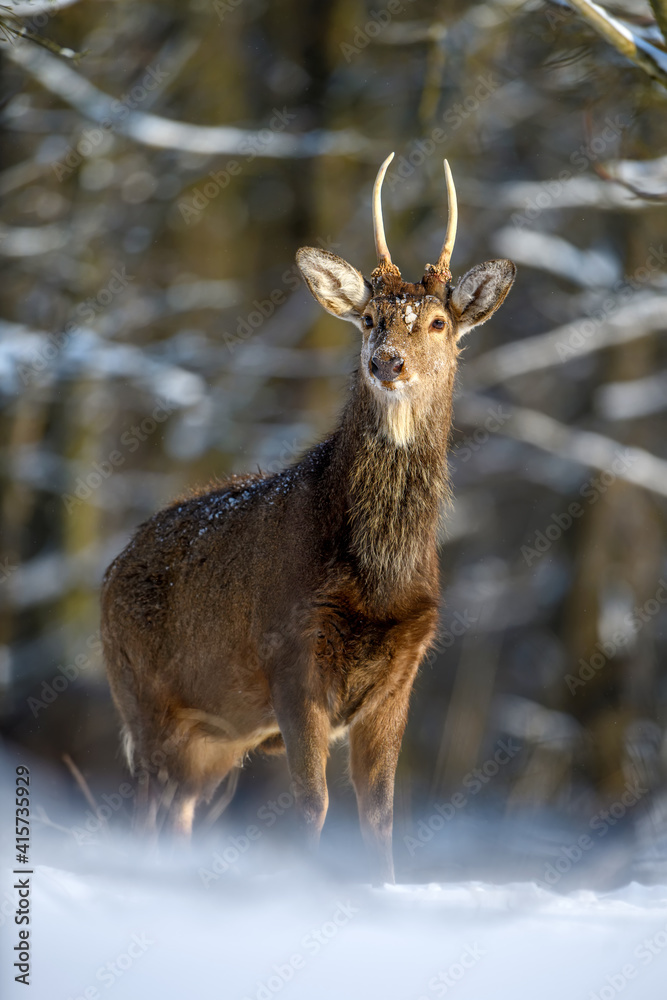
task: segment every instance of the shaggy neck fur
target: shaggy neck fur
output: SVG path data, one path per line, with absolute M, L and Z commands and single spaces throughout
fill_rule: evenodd
M 425 408 L 416 401 L 395 401 L 389 393 L 380 395 L 370 387 L 359 371 L 336 438 L 331 471 L 345 483 L 345 517 L 350 548 L 367 602 L 386 609 L 403 603 L 421 577 L 429 591 L 428 574 L 433 572 L 438 524 L 443 506 L 449 496 L 446 455 L 451 422 L 451 401 L 455 372 L 453 367 L 448 378 Z

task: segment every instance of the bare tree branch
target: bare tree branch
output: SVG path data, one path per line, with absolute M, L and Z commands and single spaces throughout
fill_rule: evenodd
M 37 16 L 45 13 L 51 15 L 55 14 L 61 10 L 67 8 L 76 4 L 80 0 L 35 0 L 35 2 L 30 2 L 30 0 L 24 0 L 24 2 L 10 3 L 4 5 L 14 16 L 25 17 Z
M 118 102 L 97 88 L 78 72 L 47 52 L 23 46 L 7 48 L 7 55 L 30 74 L 46 89 L 80 112 L 84 117 L 99 124 L 110 123 L 113 130 L 147 146 L 188 151 L 205 155 L 220 154 L 248 156 L 251 150 L 255 157 L 280 158 L 354 154 L 369 149 L 369 142 L 358 133 L 351 130 L 294 134 L 270 129 L 252 130 L 228 126 L 199 126 L 125 108 L 122 118 L 118 112 Z
M 666 42 L 667 42 L 667 0 L 650 0 L 651 5 L 658 25 Z
M 533 445 L 574 463 L 603 471 L 608 471 L 621 454 L 624 458 L 625 471 L 615 473 L 619 478 L 663 496 L 667 496 L 667 461 L 659 458 L 644 449 L 625 445 L 609 437 L 587 430 L 567 426 L 541 412 L 526 408 L 518 407 L 511 410 L 511 416 L 504 421 L 499 433 Z M 457 419 L 482 426 L 496 400 L 487 396 L 471 393 L 461 397 L 456 404 Z M 504 403 L 503 408 L 510 408 Z
M 608 182 L 617 183 L 623 186 L 629 191 L 638 197 L 646 201 L 663 202 L 667 201 L 667 192 L 648 192 L 639 188 L 632 183 L 612 173 L 605 167 L 602 164 L 594 163 L 593 168 L 598 175 L 602 179 Z
M 589 206 L 601 211 L 623 211 L 638 212 L 646 209 L 650 203 L 641 201 L 621 186 L 616 187 L 596 177 L 581 174 L 558 182 L 558 194 L 550 194 L 550 188 L 556 188 L 556 182 L 543 181 L 514 181 L 495 183 L 483 182 L 470 178 L 463 178 L 457 185 L 459 200 L 472 206 L 513 209 L 523 211 L 526 225 L 534 222 L 541 212 L 573 207 Z M 541 209 L 536 201 L 537 197 L 542 201 L 548 198 L 548 203 Z
M 667 54 L 632 32 L 629 27 L 609 14 L 602 8 L 590 0 L 568 0 L 569 5 L 577 11 L 583 19 L 624 56 L 667 89 Z
M 637 379 L 607 383 L 598 387 L 595 391 L 595 410 L 607 420 L 628 420 L 667 410 L 667 371 L 663 370 Z
M 465 383 L 475 388 L 483 388 L 503 381 L 509 378 L 564 363 L 616 344 L 631 342 L 666 326 L 667 297 L 648 293 L 637 294 L 626 306 L 617 301 L 616 309 L 603 320 L 584 317 L 546 333 L 501 346 L 468 363 L 465 370 Z
M 23 39 L 43 48 L 61 58 L 78 60 L 79 54 L 70 48 L 66 48 L 61 46 L 46 35 L 39 34 L 34 30 L 43 27 L 43 21 L 37 22 L 35 18 L 49 17 L 54 15 L 61 10 L 74 4 L 79 0 L 53 0 L 52 3 L 38 3 L 34 4 L 22 3 L 12 5 L 0 4 L 0 37 L 14 45 L 17 40 Z

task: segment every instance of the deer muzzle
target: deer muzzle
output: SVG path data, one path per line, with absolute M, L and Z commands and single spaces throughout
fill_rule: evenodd
M 404 366 L 404 360 L 398 356 L 394 356 L 387 359 L 375 354 L 371 360 L 371 370 L 374 376 L 379 380 L 383 382 L 393 382 L 402 370 Z

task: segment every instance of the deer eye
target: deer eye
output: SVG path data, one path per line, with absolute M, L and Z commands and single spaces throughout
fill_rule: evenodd
M 445 326 L 445 321 L 439 318 L 433 320 L 430 325 L 431 329 L 439 331 L 443 330 Z
M 366 328 L 371 328 L 374 324 L 373 317 L 367 314 L 363 316 L 363 320 L 362 320 Z

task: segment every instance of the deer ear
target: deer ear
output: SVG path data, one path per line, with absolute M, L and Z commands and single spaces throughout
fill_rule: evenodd
M 516 275 L 516 266 L 506 258 L 486 262 L 475 266 L 461 278 L 451 293 L 450 306 L 458 325 L 457 339 L 469 330 L 489 319 L 502 303 L 509 291 Z
M 343 259 L 327 251 L 309 247 L 299 249 L 296 255 L 296 262 L 311 292 L 318 302 L 329 312 L 338 317 L 351 322 L 357 322 L 361 313 L 372 296 L 372 289 L 370 285 L 358 271 Z

